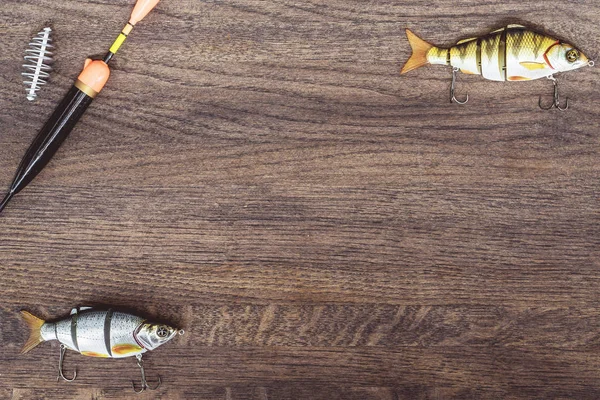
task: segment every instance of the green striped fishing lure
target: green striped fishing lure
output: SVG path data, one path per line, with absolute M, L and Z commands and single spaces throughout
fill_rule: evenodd
M 532 31 L 521 25 L 510 25 L 494 31 L 483 37 L 465 39 L 460 41 L 454 46 L 450 48 L 439 48 L 423 40 L 408 29 L 406 31 L 413 53 L 402 69 L 401 75 L 428 64 L 434 64 L 452 66 L 454 73 L 459 71 L 468 74 L 480 75 L 486 79 L 496 81 L 525 81 L 548 77 L 556 73 L 569 71 L 593 64 L 580 50 L 553 37 Z

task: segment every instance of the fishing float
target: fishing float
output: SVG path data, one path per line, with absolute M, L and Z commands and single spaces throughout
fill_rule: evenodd
M 28 149 L 19 166 L 17 172 L 8 192 L 0 204 L 0 213 L 4 209 L 11 199 L 31 182 L 49 162 L 94 99 L 104 87 L 110 76 L 110 69 L 108 64 L 123 44 L 137 23 L 144 19 L 152 9 L 154 9 L 160 0 L 138 0 L 132 12 L 129 20 L 102 60 L 87 59 L 83 69 L 72 88 L 68 91 L 64 98 L 42 128 Z

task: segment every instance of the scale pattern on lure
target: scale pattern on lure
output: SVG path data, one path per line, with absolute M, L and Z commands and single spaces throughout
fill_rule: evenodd
M 582 52 L 573 46 L 552 37 L 532 31 L 520 25 L 510 25 L 482 37 L 462 40 L 449 49 L 439 48 L 421 39 L 408 29 L 406 31 L 413 53 L 402 69 L 401 75 L 428 64 L 449 65 L 463 73 L 481 75 L 486 79 L 497 81 L 527 81 L 551 76 L 555 73 L 569 71 L 592 64 Z
M 20 312 L 31 330 L 30 337 L 22 349 L 22 353 L 26 353 L 44 341 L 57 340 L 63 345 L 86 356 L 109 358 L 120 358 L 134 356 L 153 350 L 172 339 L 179 331 L 167 325 L 147 322 L 144 318 L 121 312 L 109 310 L 105 311 L 99 311 L 88 308 L 72 309 L 70 317 L 52 323 L 46 322 L 25 311 Z

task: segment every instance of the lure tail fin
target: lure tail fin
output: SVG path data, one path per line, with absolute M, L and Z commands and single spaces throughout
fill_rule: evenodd
M 21 311 L 21 315 L 23 319 L 27 324 L 30 330 L 30 334 L 29 338 L 21 350 L 21 354 L 27 353 L 34 348 L 39 344 L 44 341 L 41 335 L 41 327 L 44 325 L 45 321 L 37 317 L 26 311 Z
M 406 30 L 407 37 L 412 49 L 412 54 L 408 61 L 404 65 L 400 73 L 403 74 L 426 65 L 429 63 L 427 56 L 428 51 L 435 46 L 416 36 L 411 30 L 407 29 Z

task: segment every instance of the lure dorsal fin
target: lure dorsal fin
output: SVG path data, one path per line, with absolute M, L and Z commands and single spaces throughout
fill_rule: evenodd
M 501 28 L 500 28 L 490 32 L 490 34 L 501 32 L 505 30 L 505 29 L 514 28 L 526 28 L 525 26 L 517 24 L 510 24 L 505 27 Z M 479 38 L 475 37 L 473 38 L 469 38 L 461 40 L 456 43 L 457 45 L 468 42 L 473 40 L 477 40 Z
M 428 64 L 427 54 L 430 49 L 434 47 L 433 45 L 427 42 L 420 38 L 407 28 L 406 30 L 406 34 L 410 45 L 412 49 L 412 54 L 408 61 L 404 65 L 400 73 L 403 74 Z
M 461 40 L 456 43 L 456 45 L 462 44 L 468 42 L 478 39 L 476 37 L 474 38 L 470 38 Z
M 70 313 L 70 315 L 73 315 L 78 313 L 78 312 L 92 309 L 94 307 L 85 306 L 81 306 L 83 307 L 77 307 L 72 309 Z
M 21 312 L 21 316 L 28 326 L 30 330 L 30 334 L 29 338 L 21 350 L 21 354 L 27 353 L 34 348 L 40 343 L 44 341 L 41 335 L 41 329 L 45 322 L 45 321 L 37 317 L 26 311 L 22 310 Z

